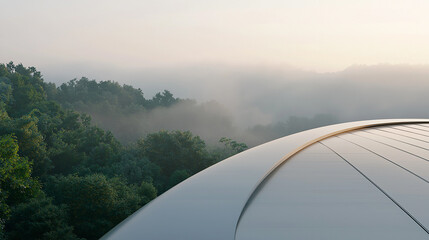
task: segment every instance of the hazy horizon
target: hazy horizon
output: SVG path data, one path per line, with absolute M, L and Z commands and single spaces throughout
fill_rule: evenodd
M 307 118 L 311 123 L 305 128 L 341 122 L 385 118 L 429 118 L 429 112 L 424 110 L 429 108 L 429 103 L 426 99 L 429 86 L 429 65 L 397 65 L 382 64 L 370 66 L 360 65 L 351 66 L 342 71 L 327 73 L 318 73 L 290 68 L 256 67 L 250 68 L 219 65 L 203 65 L 184 68 L 156 69 L 137 71 L 119 71 L 112 69 L 98 70 L 99 75 L 85 75 L 90 79 L 101 81 L 110 80 L 142 89 L 145 97 L 150 98 L 156 93 L 167 89 L 177 97 L 194 99 L 198 101 L 195 107 L 183 103 L 172 108 L 155 110 L 150 114 L 142 113 L 110 119 L 99 109 L 85 109 L 91 112 L 96 123 L 101 124 L 108 122 L 111 130 L 119 137 L 126 126 L 133 126 L 133 132 L 143 135 L 163 129 L 172 130 L 189 130 L 211 143 L 216 142 L 220 137 L 228 136 L 248 143 L 252 146 L 275 137 L 280 137 L 282 132 L 276 128 L 277 124 L 288 122 L 291 117 Z M 76 74 L 79 70 L 58 68 L 56 74 Z M 266 126 L 265 131 L 255 131 L 256 126 Z M 297 129 L 291 129 L 289 133 L 304 129 L 298 124 Z M 62 81 L 57 81 L 53 78 L 58 87 Z M 53 81 L 47 77 L 41 69 L 47 81 Z M 86 72 L 92 72 L 88 66 Z
M 23 0 L 3 3 L 0 21 L 5 23 L 0 34 L 0 62 L 6 63 L 10 61 L 36 67 L 43 75 L 45 80 L 59 85 L 72 79 L 85 77 L 99 81 L 111 80 L 141 88 L 147 99 L 167 88 L 177 97 L 196 99 L 203 116 L 195 117 L 207 123 L 198 129 L 210 128 L 210 116 L 224 116 L 232 126 L 244 128 L 287 121 L 292 116 L 311 118 L 320 114 L 333 115 L 339 122 L 378 118 L 429 117 L 425 88 L 429 89 L 429 31 L 427 27 L 429 2 L 421 0 L 392 0 L 348 2 L 334 0 L 320 1 L 311 0 L 299 1 L 258 0 L 205 2 L 193 0 L 139 1 L 135 0 L 115 1 L 59 1 L 49 0 L 35 1 Z M 172 112 L 157 112 L 154 122 L 163 122 L 170 128 L 185 128 L 190 116 L 182 116 L 181 123 L 158 121 L 184 111 L 193 116 L 189 109 L 176 109 Z M 220 105 L 211 110 L 205 107 L 212 99 Z

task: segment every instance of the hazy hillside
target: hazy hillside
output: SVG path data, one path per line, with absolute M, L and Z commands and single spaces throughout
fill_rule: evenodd
M 429 113 L 421 110 L 429 108 L 429 103 L 425 100 L 429 86 L 429 65 L 396 65 L 352 66 L 342 71 L 330 73 L 318 73 L 288 68 L 260 67 L 260 66 L 235 67 L 223 65 L 201 65 L 193 67 L 131 71 L 95 68 L 69 68 L 81 72 L 90 72 L 100 80 L 110 79 L 129 84 L 135 88 L 143 89 L 145 96 L 152 96 L 168 88 L 177 97 L 196 99 L 167 109 L 158 109 L 149 115 L 138 112 L 115 120 L 106 116 L 104 111 L 92 111 L 95 122 L 115 132 L 119 137 L 121 132 L 127 132 L 127 125 L 138 126 L 128 135 L 132 140 L 134 131 L 142 134 L 161 129 L 173 129 L 192 130 L 210 143 L 218 142 L 219 137 L 226 136 L 254 145 L 281 136 L 305 129 L 331 123 L 380 118 L 420 118 L 429 117 Z M 300 126 L 293 127 L 296 118 L 304 118 Z M 62 76 L 76 76 L 76 73 L 64 72 Z M 106 125 L 102 125 L 110 121 L 115 121 Z
M 168 108 L 183 101 L 175 98 L 168 91 L 158 94 L 150 99 L 144 99 L 140 90 L 110 82 L 97 83 L 86 79 L 77 82 L 73 81 L 58 88 L 54 84 L 45 82 L 40 72 L 33 67 L 27 67 L 10 63 L 0 65 L 0 239 L 97 239 L 132 213 L 160 194 L 192 175 L 230 156 L 247 149 L 246 144 L 224 137 L 217 146 L 208 147 L 202 139 L 189 131 L 156 131 L 140 136 L 128 144 L 121 144 L 112 133 L 93 124 L 89 115 L 75 111 L 73 108 L 90 107 L 100 112 L 106 111 L 106 117 L 125 116 L 133 113 L 148 112 L 160 108 Z M 139 127 L 130 125 L 128 129 L 135 129 Z

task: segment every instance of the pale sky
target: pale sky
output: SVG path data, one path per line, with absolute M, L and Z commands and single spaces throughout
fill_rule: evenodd
M 321 72 L 338 71 L 355 64 L 429 64 L 429 0 L 361 0 L 357 1 L 337 0 L 218 0 L 214 1 L 198 0 L 98 0 L 37 0 L 0 0 L 0 63 L 11 61 L 44 68 L 51 65 L 89 64 L 95 66 L 110 66 L 127 69 L 174 67 L 208 63 L 235 65 L 246 65 L 291 66 L 301 69 Z

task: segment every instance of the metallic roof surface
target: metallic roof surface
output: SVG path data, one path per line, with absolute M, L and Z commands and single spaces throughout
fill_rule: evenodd
M 429 119 L 390 119 L 353 122 L 333 125 L 314 129 L 287 136 L 253 148 L 231 157 L 189 178 L 160 196 L 129 217 L 102 238 L 107 239 L 301 239 L 429 239 L 429 184 Z

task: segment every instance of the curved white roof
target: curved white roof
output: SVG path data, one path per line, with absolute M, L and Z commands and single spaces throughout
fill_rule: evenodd
M 327 239 L 427 239 L 429 235 L 429 162 L 429 119 L 393 119 L 353 122 L 327 126 L 302 132 L 278 139 L 243 152 L 210 167 L 191 177 L 160 196 L 129 217 L 102 238 L 109 239 L 199 239 Z

